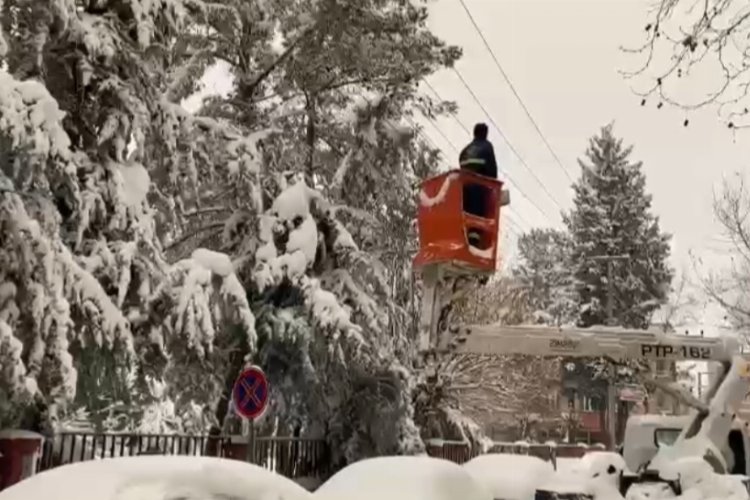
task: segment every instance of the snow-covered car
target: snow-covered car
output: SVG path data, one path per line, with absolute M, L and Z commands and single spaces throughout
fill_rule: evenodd
M 479 482 L 490 491 L 495 500 L 532 500 L 541 498 L 611 500 L 622 499 L 618 489 L 618 481 L 625 466 L 624 461 L 620 455 L 609 452 L 591 452 L 583 458 L 561 459 L 556 471 L 552 464 L 537 457 L 502 453 L 481 455 L 464 464 L 464 468 Z
M 313 495 L 318 500 L 493 500 L 492 495 L 481 484 L 477 483 L 462 466 L 446 460 L 424 456 L 387 456 L 367 459 L 351 464 L 337 473 L 317 489 Z
M 464 469 L 478 482 L 490 491 L 495 500 L 534 500 L 537 488 L 551 478 L 555 471 L 552 464 L 537 457 L 523 455 L 496 453 L 480 455 L 474 458 L 463 465 Z
M 169 456 L 136 456 L 90 461 L 61 466 L 26 479 L 0 492 L 0 500 L 310 500 L 312 494 L 289 479 L 254 465 L 234 460 L 209 457 Z

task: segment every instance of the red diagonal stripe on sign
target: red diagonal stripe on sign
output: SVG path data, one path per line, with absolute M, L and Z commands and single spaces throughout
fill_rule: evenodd
M 257 397 L 255 391 L 259 387 L 260 383 L 260 379 L 256 378 L 252 386 L 244 379 L 240 381 L 240 385 L 245 391 L 245 395 L 241 402 L 241 407 L 245 408 L 248 403 L 252 401 L 259 409 L 262 405 L 261 401 Z

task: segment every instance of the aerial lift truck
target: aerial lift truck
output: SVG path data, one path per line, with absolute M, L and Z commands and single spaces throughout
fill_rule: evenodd
M 419 337 L 420 354 L 427 372 L 437 369 L 439 359 L 445 355 L 467 353 L 497 355 L 521 355 L 565 357 L 603 358 L 615 364 L 630 361 L 696 361 L 717 362 L 722 366 L 703 402 L 673 387 L 663 387 L 692 407 L 684 426 L 671 446 L 658 447 L 652 457 L 642 461 L 620 481 L 623 492 L 635 484 L 665 482 L 679 495 L 680 483 L 664 472 L 677 460 L 693 457 L 703 458 L 718 474 L 750 474 L 750 459 L 746 425 L 736 422 L 737 409 L 750 390 L 750 363 L 740 354 L 738 340 L 731 338 L 715 338 L 670 334 L 659 331 L 635 330 L 607 327 L 569 329 L 541 326 L 459 325 L 451 322 L 451 304 L 470 288 L 471 283 L 494 274 L 497 267 L 501 208 L 511 202 L 502 182 L 461 170 L 455 170 L 428 179 L 422 183 L 419 195 L 418 225 L 420 246 L 413 265 L 422 278 L 422 306 Z M 482 216 L 464 212 L 463 195 L 469 185 L 481 187 L 485 193 L 485 212 Z M 623 447 L 626 457 L 630 443 L 625 442 Z M 468 235 L 471 230 L 475 233 L 470 244 Z

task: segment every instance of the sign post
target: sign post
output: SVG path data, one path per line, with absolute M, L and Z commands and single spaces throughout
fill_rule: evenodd
M 248 421 L 249 425 L 248 441 L 247 446 L 247 460 L 254 464 L 255 454 L 255 420 L 261 416 L 265 411 L 267 407 L 269 396 L 269 385 L 267 377 L 261 368 L 257 366 L 250 366 L 242 371 L 238 377 L 233 387 L 232 396 L 233 405 L 237 414 Z

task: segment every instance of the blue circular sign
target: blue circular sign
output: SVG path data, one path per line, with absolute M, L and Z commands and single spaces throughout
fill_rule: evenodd
M 233 387 L 232 396 L 234 407 L 238 414 L 247 419 L 254 419 L 260 416 L 265 410 L 267 406 L 269 397 L 269 386 L 267 378 L 264 372 L 258 366 L 253 366 L 244 370 L 237 379 Z

